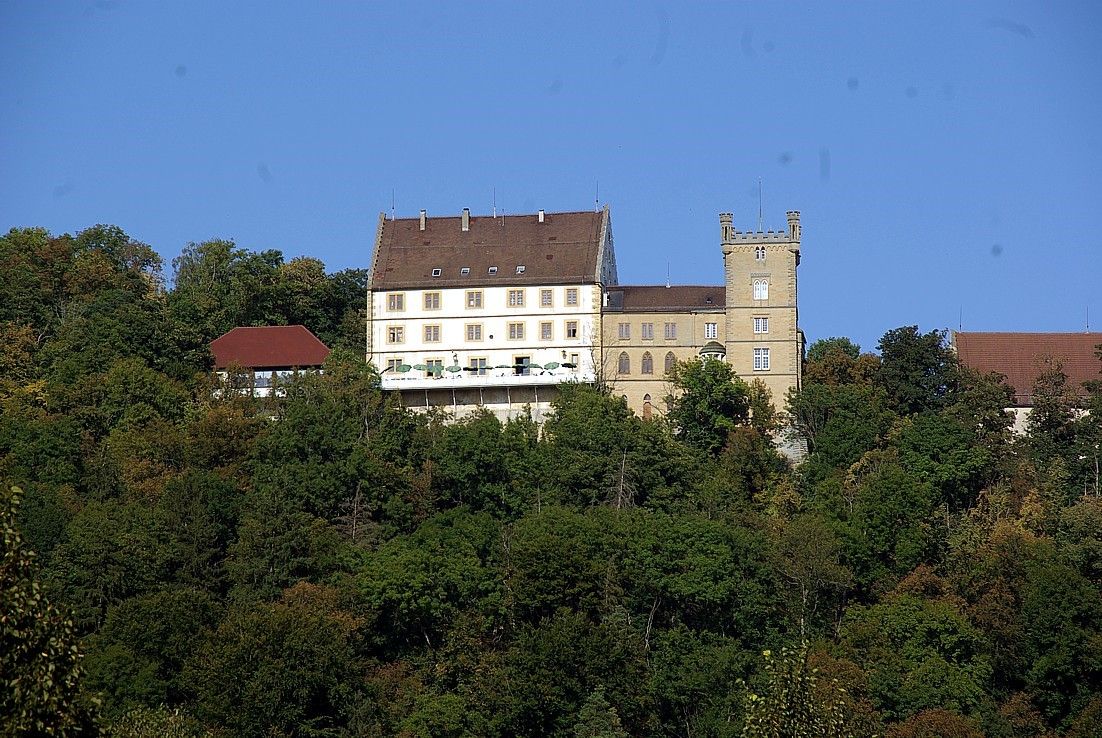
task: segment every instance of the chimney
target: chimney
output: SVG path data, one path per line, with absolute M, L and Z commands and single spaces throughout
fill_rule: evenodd
M 419 227 L 420 231 L 424 231 L 426 228 L 426 223 L 427 213 L 425 209 L 420 209 L 420 222 Z
M 467 233 L 470 229 L 470 208 L 464 208 L 462 212 L 461 223 L 462 221 L 462 231 Z
M 541 210 L 538 210 L 538 222 L 540 223 L 544 223 L 545 217 L 545 212 L 543 209 L 539 209 Z

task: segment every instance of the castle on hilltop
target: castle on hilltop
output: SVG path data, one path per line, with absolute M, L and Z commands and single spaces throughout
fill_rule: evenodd
M 728 361 L 743 380 L 762 379 L 779 407 L 790 387 L 799 387 L 805 340 L 798 323 L 797 282 L 801 235 L 798 211 L 788 211 L 786 231 L 736 231 L 731 213 L 720 214 L 724 284 L 707 286 L 620 286 L 608 206 L 598 211 L 474 217 L 467 208 L 457 216 L 388 219 L 379 215 L 367 295 L 367 359 L 381 371 L 383 389 L 400 392 L 404 405 L 415 408 L 446 407 L 460 414 L 482 406 L 504 419 L 529 408 L 538 421 L 563 382 L 606 383 L 644 417 L 662 413 L 669 390 L 664 376 L 673 363 L 696 357 Z

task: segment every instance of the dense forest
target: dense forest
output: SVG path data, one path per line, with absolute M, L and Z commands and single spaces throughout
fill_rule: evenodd
M 810 346 L 802 392 L 778 399 L 733 377 L 723 362 L 683 363 L 669 376 L 673 399 L 662 419 L 642 420 L 600 386 L 565 385 L 547 422 L 410 413 L 379 389 L 378 374 L 362 360 L 364 270 L 327 273 L 321 261 L 242 249 L 224 240 L 189 245 L 173 263 L 170 284 L 158 254 L 114 227 L 96 226 L 73 236 L 20 228 L 0 237 L 0 522 L 5 530 L 0 585 L 0 734 L 147 736 L 681 736 L 888 736 L 892 738 L 1086 738 L 1102 731 L 1102 500 L 1099 496 L 1102 381 L 1082 400 L 1055 362 L 1042 373 L 1025 435 L 1011 434 L 1006 383 L 960 368 L 942 333 L 907 326 L 886 332 L 873 354 L 840 337 Z M 279 397 L 257 399 L 217 390 L 207 344 L 232 326 L 303 323 L 334 349 L 324 373 L 291 379 Z M 775 451 L 775 437 L 788 426 L 807 439 L 808 458 L 794 467 Z

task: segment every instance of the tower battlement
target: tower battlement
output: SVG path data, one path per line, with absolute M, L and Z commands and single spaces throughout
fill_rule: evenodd
M 733 226 L 733 213 L 720 213 L 721 235 L 721 245 L 740 245 L 766 243 L 799 243 L 801 237 L 800 216 L 799 211 L 787 211 L 786 215 L 788 227 L 786 231 L 776 231 L 771 229 L 764 231 L 739 231 Z

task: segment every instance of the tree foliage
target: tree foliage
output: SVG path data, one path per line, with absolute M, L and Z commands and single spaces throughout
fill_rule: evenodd
M 1102 508 L 1099 503 L 1102 383 L 1073 388 L 1058 363 L 1048 365 L 1035 391 L 1038 406 L 1023 436 L 1012 432 L 1005 380 L 959 368 L 943 334 L 904 327 L 886 333 L 875 355 L 838 336 L 811 344 L 799 392 L 772 399 L 761 383 L 740 384 L 724 362 L 693 361 L 674 370 L 669 415 L 644 421 L 606 389 L 564 384 L 545 420 L 411 413 L 380 389 L 378 373 L 363 361 L 364 270 L 327 273 L 321 261 L 214 240 L 186 246 L 166 284 L 157 254 L 113 226 L 96 226 L 73 236 L 17 228 L 0 239 L 0 475 L 25 490 L 19 510 L 5 497 L 0 732 L 32 735 L 203 736 L 618 736 L 853 735 L 1080 738 L 1095 733 L 1102 709 Z M 209 341 L 234 325 L 302 323 L 335 348 L 322 374 L 297 377 L 268 399 L 211 392 Z M 809 456 L 796 466 L 777 453 L 776 441 L 788 426 L 802 434 Z

